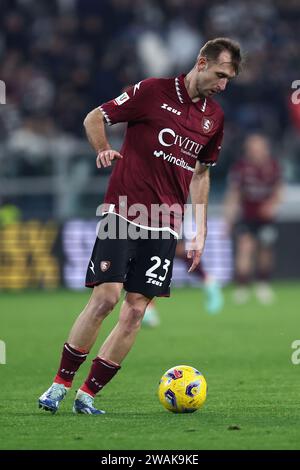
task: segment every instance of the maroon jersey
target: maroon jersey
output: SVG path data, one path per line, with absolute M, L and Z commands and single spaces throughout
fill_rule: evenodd
M 276 160 L 270 158 L 261 165 L 254 164 L 248 158 L 243 158 L 234 165 L 231 171 L 230 178 L 232 183 L 239 191 L 241 199 L 241 216 L 244 220 L 249 221 L 267 222 L 268 220 L 262 215 L 261 210 L 263 206 L 274 194 L 274 192 L 280 182 L 280 171 L 279 166 Z
M 110 180 L 104 202 L 114 211 L 128 220 L 147 227 L 165 229 L 178 234 L 182 219 L 184 205 L 187 199 L 192 176 L 197 161 L 205 165 L 214 166 L 217 161 L 223 134 L 223 112 L 219 105 L 210 98 L 204 98 L 193 104 L 184 85 L 184 75 L 175 78 L 165 79 L 150 78 L 140 82 L 129 89 L 117 98 L 106 103 L 99 107 L 106 121 L 110 125 L 120 122 L 128 122 L 125 139 L 120 152 L 124 158 L 116 162 Z M 152 205 L 161 206 L 162 210 L 158 217 Z M 129 210 L 130 206 L 143 204 L 147 211 L 135 206 Z M 119 204 L 119 196 L 126 196 L 127 200 Z M 129 212 L 124 211 L 126 205 Z

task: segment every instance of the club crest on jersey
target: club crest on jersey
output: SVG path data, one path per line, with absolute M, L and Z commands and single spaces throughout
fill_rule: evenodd
M 203 117 L 202 120 L 202 128 L 205 133 L 206 133 L 210 132 L 213 126 L 214 122 L 213 120 Z
M 125 102 L 130 99 L 130 98 L 127 92 L 125 92 L 119 96 L 116 99 L 115 97 L 114 103 L 118 105 L 122 105 Z
M 111 263 L 110 261 L 101 261 L 100 266 L 102 272 L 106 272 L 110 267 Z

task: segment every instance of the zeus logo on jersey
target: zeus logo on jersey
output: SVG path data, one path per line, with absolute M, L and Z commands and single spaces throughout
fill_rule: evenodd
M 141 80 L 139 83 L 138 81 L 138 83 L 134 85 L 133 96 L 135 96 L 137 89 L 138 91 L 142 82 Z
M 160 107 L 163 109 L 167 109 L 166 110 L 171 112 L 177 115 L 181 115 L 181 111 L 179 111 L 173 108 L 167 104 L 166 103 L 162 103 L 164 104 Z

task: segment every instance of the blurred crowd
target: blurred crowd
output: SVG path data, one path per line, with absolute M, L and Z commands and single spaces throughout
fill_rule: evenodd
M 300 114 L 291 103 L 292 82 L 299 79 L 300 61 L 298 33 L 300 29 L 300 5 L 298 0 L 221 0 L 1 0 L 0 57 L 0 79 L 6 83 L 7 105 L 0 107 L 0 162 L 4 161 L 9 153 L 22 155 L 21 163 L 2 165 L 1 175 L 32 175 L 40 172 L 47 174 L 52 171 L 47 155 L 67 152 L 75 154 L 79 141 L 84 138 L 82 123 L 87 112 L 103 102 L 116 96 L 127 86 L 149 76 L 170 76 L 189 71 L 193 65 L 202 44 L 207 40 L 217 36 L 228 36 L 239 41 L 245 54 L 244 72 L 230 85 L 220 100 L 226 114 L 226 127 L 224 147 L 220 164 L 216 170 L 217 178 L 224 180 L 232 158 L 239 152 L 243 138 L 248 132 L 260 130 L 271 138 L 276 154 L 285 161 L 285 176 L 291 181 L 300 181 Z M 118 129 L 112 133 L 112 139 L 120 140 Z

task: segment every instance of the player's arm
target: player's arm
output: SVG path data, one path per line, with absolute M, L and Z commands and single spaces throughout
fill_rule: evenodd
M 150 78 L 142 81 L 130 87 L 119 96 L 105 103 L 90 112 L 86 117 L 84 121 L 84 125 L 88 139 L 97 154 L 97 165 L 99 169 L 102 166 L 106 167 L 111 165 L 111 161 L 115 159 L 122 159 L 123 157 L 119 152 L 112 150 L 106 136 L 104 123 L 110 126 L 122 122 L 137 122 L 147 118 L 148 109 L 153 101 L 153 88 L 158 80 Z
M 96 164 L 98 168 L 110 166 L 113 159 L 119 159 L 123 158 L 119 152 L 112 150 L 109 144 L 106 134 L 105 130 L 104 117 L 102 113 L 98 107 L 87 114 L 84 120 L 84 125 L 87 137 L 91 145 L 95 151 L 97 155 Z
M 189 270 L 190 273 L 195 270 L 200 261 L 201 255 L 202 255 L 207 234 L 207 213 L 208 201 L 210 186 L 210 175 L 208 167 L 197 162 L 190 186 L 190 192 L 194 215 L 196 223 L 196 235 L 192 245 L 187 253 L 187 258 L 193 258 L 193 262 Z

